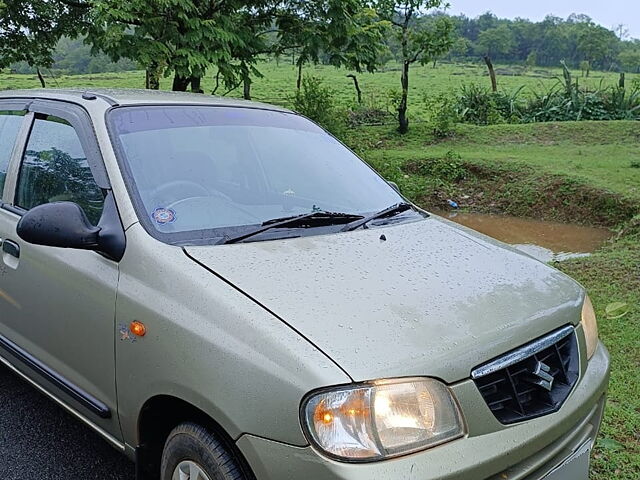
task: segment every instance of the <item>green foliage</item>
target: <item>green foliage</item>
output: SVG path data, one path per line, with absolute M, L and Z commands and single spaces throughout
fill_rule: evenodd
M 478 125 L 491 125 L 505 122 L 505 117 L 501 109 L 506 103 L 504 94 L 499 92 L 493 92 L 487 88 L 481 87 L 476 84 L 470 84 L 462 86 L 455 102 L 455 107 L 461 121 Z
M 348 117 L 348 126 L 353 127 L 368 125 L 384 125 L 393 121 L 393 116 L 392 112 L 394 108 L 391 100 L 387 97 L 380 98 L 374 95 L 366 95 L 362 104 L 355 103 L 349 108 L 347 113 Z
M 468 177 L 469 173 L 466 165 L 463 161 L 460 155 L 452 151 L 448 151 L 443 157 L 429 158 L 413 164 L 413 168 L 409 167 L 411 172 L 436 179 L 440 182 L 445 183 L 456 183 Z
M 454 95 L 448 92 L 432 97 L 425 95 L 425 102 L 434 134 L 439 139 L 445 138 L 454 135 L 456 124 L 461 121 Z
M 388 23 L 381 21 L 373 9 L 365 7 L 365 3 L 360 0 L 317 0 L 313 1 L 298 0 L 286 2 L 275 2 L 283 4 L 275 20 L 278 31 L 278 40 L 274 47 L 274 51 L 280 54 L 288 50 L 294 50 L 298 57 L 296 63 L 299 67 L 307 63 L 317 64 L 321 62 L 338 67 L 346 67 L 359 72 L 365 69 L 371 72 L 375 70 L 378 60 L 384 49 L 383 39 Z
M 480 55 L 488 55 L 493 58 L 497 56 L 506 56 L 512 51 L 515 46 L 515 37 L 513 32 L 508 26 L 503 24 L 498 27 L 489 29 L 484 31 L 479 34 L 476 44 L 476 52 Z
M 337 109 L 334 97 L 334 93 L 332 89 L 326 86 L 320 78 L 312 76 L 305 76 L 302 81 L 301 88 L 296 93 L 292 100 L 294 110 L 314 121 L 333 134 L 340 134 L 344 128 L 343 116 Z
M 453 34 L 454 25 L 451 19 L 444 15 L 435 15 L 415 20 L 420 17 L 420 12 L 444 8 L 448 6 L 444 0 L 378 0 L 373 3 L 379 15 L 393 26 L 396 39 L 400 46 L 398 60 L 403 66 L 400 82 L 402 90 L 398 105 L 399 132 L 404 134 L 408 131 L 409 121 L 407 117 L 410 69 L 411 65 L 417 62 L 423 65 L 430 62 L 434 62 L 449 51 L 453 45 L 455 40 Z
M 630 88 L 622 88 L 618 86 L 599 87 L 593 90 L 582 89 L 573 81 L 569 70 L 565 68 L 563 80 L 558 82 L 545 91 L 533 90 L 530 96 L 524 96 L 522 87 L 511 93 L 493 92 L 475 84 L 463 85 L 455 96 L 456 108 L 461 122 L 479 125 L 490 125 L 504 123 L 524 123 L 592 120 L 640 120 L 640 89 L 637 84 Z
M 618 61 L 623 69 L 628 72 L 636 73 L 640 72 L 640 45 L 635 45 L 634 47 L 630 47 L 622 51 L 618 56 Z
M 25 170 L 27 177 L 25 184 L 28 188 L 20 193 L 24 202 L 19 205 L 38 205 L 55 201 L 74 201 L 81 206 L 89 219 L 94 225 L 98 224 L 103 209 L 103 195 L 99 187 L 95 184 L 90 169 L 86 166 L 85 159 L 72 158 L 68 153 L 53 147 L 49 150 L 41 151 L 33 151 L 27 150 L 26 155 L 28 159 Z
M 538 61 L 538 56 L 537 51 L 533 50 L 527 55 L 527 57 L 525 63 L 525 64 L 529 69 L 533 68 L 537 65 Z
M 54 63 L 53 52 L 58 41 L 63 36 L 76 36 L 81 32 L 84 25 L 86 9 L 73 6 L 61 1 L 53 0 L 36 0 L 28 2 L 17 0 L 3 0 L 0 4 L 0 68 L 4 68 L 16 62 L 23 62 L 33 67 L 49 67 Z

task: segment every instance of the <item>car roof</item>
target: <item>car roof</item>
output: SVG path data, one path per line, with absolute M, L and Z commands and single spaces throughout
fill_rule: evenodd
M 82 104 L 100 99 L 113 106 L 140 105 L 185 105 L 222 106 L 265 109 L 286 112 L 291 111 L 282 107 L 263 103 L 210 95 L 192 93 L 137 89 L 106 89 L 102 88 L 52 89 L 42 89 L 6 90 L 0 92 L 0 99 L 21 98 L 33 98 L 69 101 Z

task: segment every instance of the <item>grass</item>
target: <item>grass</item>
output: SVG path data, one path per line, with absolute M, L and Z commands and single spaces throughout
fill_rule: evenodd
M 407 135 L 401 136 L 387 126 L 377 127 L 363 127 L 349 131 L 346 140 L 372 164 L 412 193 L 414 188 L 413 181 L 422 182 L 424 178 L 412 176 L 408 177 L 402 167 L 406 162 L 435 158 L 444 158 L 452 151 L 466 162 L 479 165 L 497 164 L 512 171 L 526 165 L 541 174 L 565 176 L 600 189 L 608 190 L 631 201 L 640 203 L 640 169 L 635 164 L 640 161 L 640 123 L 629 121 L 611 121 L 607 122 L 566 122 L 562 123 L 485 126 L 459 125 L 454 136 L 444 140 L 435 139 L 426 123 L 416 124 Z M 569 205 L 568 213 L 564 220 L 571 219 L 571 210 Z
M 600 336 L 611 352 L 612 374 L 605 420 L 593 459 L 592 480 L 637 480 L 640 476 L 640 383 L 637 376 L 640 366 L 640 234 L 628 236 L 604 247 L 601 251 L 587 259 L 567 262 L 560 265 L 561 269 L 582 283 L 589 291 L 599 316 Z M 614 301 L 626 302 L 631 310 L 621 319 L 608 319 L 605 313 L 605 306 Z
M 471 82 L 488 82 L 483 66 L 444 64 L 437 68 L 419 67 L 413 69 L 411 84 L 411 132 L 405 136 L 398 135 L 391 126 L 355 128 L 345 133 L 344 140 L 385 176 L 399 184 L 407 196 L 429 208 L 444 206 L 447 198 L 453 198 L 468 209 L 607 226 L 619 229 L 621 234 L 593 256 L 560 264 L 560 268 L 581 282 L 589 290 L 599 316 L 601 337 L 610 350 L 612 362 L 612 376 L 608 406 L 601 436 L 594 453 L 592 480 L 638 480 L 640 476 L 640 279 L 640 220 L 631 218 L 640 213 L 640 122 L 570 122 L 555 124 L 501 125 L 486 127 L 459 125 L 452 137 L 443 140 L 435 139 L 426 122 L 420 122 L 424 111 L 423 95 L 434 95 Z M 287 105 L 294 89 L 296 72 L 292 64 L 271 62 L 260 66 L 266 78 L 256 80 L 253 90 L 254 99 Z M 143 85 L 143 71 L 57 78 L 59 87 L 105 87 L 138 88 Z M 358 75 L 366 101 L 388 109 L 389 90 L 397 90 L 399 81 L 397 66 L 378 73 Z M 512 91 L 523 85 L 530 89 L 554 84 L 561 69 L 522 71 L 516 67 L 499 67 L 501 88 Z M 306 68 L 306 72 L 322 77 L 334 89 L 341 104 L 346 105 L 354 102 L 354 91 L 345 71 L 323 66 Z M 0 89 L 39 87 L 36 76 L 0 74 Z M 602 82 L 609 85 L 617 81 L 616 74 L 595 72 L 590 79 L 580 79 L 581 84 L 594 88 Z M 625 302 L 630 308 L 623 318 L 611 319 L 605 313 L 606 305 L 616 301 Z M 210 78 L 203 83 L 206 92 L 214 87 Z M 171 81 L 165 78 L 161 87 L 168 88 Z M 629 83 L 640 75 L 628 75 Z

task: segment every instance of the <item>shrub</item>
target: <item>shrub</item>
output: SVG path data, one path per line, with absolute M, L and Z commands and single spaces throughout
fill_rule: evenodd
M 347 116 L 348 123 L 350 127 L 365 125 L 382 125 L 395 122 L 394 114 L 390 112 L 392 107 L 389 100 L 384 104 L 381 102 L 379 97 L 374 95 L 368 95 L 362 104 L 356 103 L 351 106 L 348 111 Z
M 414 163 L 409 169 L 416 170 L 411 173 L 417 173 L 445 183 L 453 183 L 461 181 L 467 177 L 468 171 L 460 155 L 450 150 L 444 157 L 432 158 L 422 160 Z
M 456 109 L 459 116 L 463 122 L 472 123 L 478 125 L 489 125 L 503 123 L 506 121 L 501 110 L 507 102 L 499 97 L 503 94 L 493 92 L 487 89 L 474 84 L 470 84 L 462 86 L 456 101 Z
M 596 120 L 640 120 L 640 84 L 627 88 L 616 86 L 605 88 L 601 87 L 593 91 L 580 89 L 578 83 L 574 83 L 568 70 L 563 79 L 546 91 L 542 92 L 534 91 L 531 97 L 525 98 L 521 95 L 522 87 L 512 93 L 494 92 L 476 85 L 464 85 L 455 98 L 457 112 L 461 122 L 483 125 L 506 123 L 556 122 L 565 121 Z
M 455 97 L 451 94 L 444 93 L 432 98 L 425 96 L 425 101 L 432 129 L 435 136 L 439 138 L 445 138 L 451 136 L 455 133 L 455 125 L 460 122 L 460 117 L 458 113 Z
M 333 134 L 338 135 L 344 130 L 344 114 L 337 109 L 334 95 L 334 91 L 330 88 L 325 86 L 323 82 L 320 78 L 312 76 L 305 76 L 302 81 L 301 87 L 291 100 L 294 110 L 314 121 Z

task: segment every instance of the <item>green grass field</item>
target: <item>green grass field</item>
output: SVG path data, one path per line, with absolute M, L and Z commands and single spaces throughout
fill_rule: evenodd
M 412 68 L 410 88 L 410 111 L 415 119 L 420 118 L 424 107 L 424 97 L 446 92 L 465 83 L 477 83 L 489 86 L 490 81 L 483 64 L 459 64 L 441 63 L 437 67 L 416 65 Z M 297 71 L 290 61 L 283 59 L 277 63 L 273 61 L 262 63 L 258 66 L 264 77 L 255 80 L 252 90 L 253 100 L 283 105 L 287 105 L 295 90 Z M 514 91 L 524 85 L 524 94 L 533 90 L 546 90 L 562 77 L 561 69 L 536 68 L 525 72 L 521 67 L 497 66 L 499 88 L 506 91 Z M 144 88 L 144 71 L 53 77 L 47 77 L 48 87 L 93 87 Z M 365 102 L 384 108 L 389 106 L 389 91 L 400 89 L 400 66 L 391 63 L 377 72 L 358 74 Z M 336 93 L 336 97 L 343 106 L 355 103 L 355 91 L 351 79 L 347 78 L 348 71 L 328 66 L 310 66 L 304 68 L 304 73 L 322 78 Z M 36 88 L 41 85 L 35 75 L 17 75 L 0 73 L 0 89 Z M 617 84 L 618 75 L 614 73 L 592 72 L 589 78 L 581 78 L 580 71 L 573 71 L 573 75 L 578 78 L 581 85 L 594 89 L 600 86 Z M 203 78 L 203 89 L 209 94 L 215 86 L 212 75 Z M 171 78 L 164 78 L 160 84 L 163 89 L 171 89 Z M 628 75 L 626 80 L 630 83 L 640 75 Z M 230 96 L 241 96 L 241 89 L 229 93 Z M 222 86 L 217 94 L 226 93 Z
M 602 188 L 611 190 L 640 201 L 640 123 L 631 121 L 609 122 L 565 122 L 561 123 L 487 126 L 459 125 L 454 137 L 444 140 L 435 139 L 426 124 L 416 124 L 407 135 L 398 135 L 390 126 L 362 127 L 349 132 L 347 142 L 365 156 L 367 160 L 382 168 L 383 163 L 392 163 L 400 167 L 404 161 L 426 158 L 442 157 L 451 151 L 461 156 L 464 160 L 479 162 L 496 161 L 506 164 L 527 164 L 547 173 L 570 175 Z M 402 183 L 402 177 L 393 179 Z
M 430 66 L 414 68 L 412 77 L 410 115 L 414 121 L 408 136 L 399 136 L 393 126 L 361 127 L 346 132 L 343 139 L 385 176 L 399 184 L 408 197 L 430 209 L 443 199 L 455 197 L 468 209 L 608 226 L 621 231 L 620 236 L 591 257 L 563 263 L 559 267 L 580 281 L 589 290 L 600 319 L 601 337 L 610 350 L 612 359 L 612 381 L 605 423 L 593 459 L 593 480 L 639 480 L 640 474 L 640 230 L 640 122 L 578 122 L 480 127 L 459 124 L 453 137 L 443 140 L 434 138 L 427 124 L 418 121 L 424 110 L 423 96 L 444 92 L 465 83 L 488 83 L 483 66 L 443 64 L 434 69 Z M 266 77 L 255 81 L 253 99 L 287 105 L 295 87 L 296 71 L 290 64 L 272 62 L 260 66 Z M 49 80 L 50 86 L 71 87 L 142 87 L 144 78 L 142 71 L 115 74 L 87 75 Z M 391 68 L 381 72 L 359 75 L 366 101 L 383 108 L 388 104 L 389 90 L 399 88 L 399 70 Z M 499 75 L 499 85 L 504 90 L 548 88 L 556 82 L 561 70 L 541 70 L 515 76 Z M 343 106 L 354 101 L 354 89 L 345 71 L 327 67 L 308 67 L 305 71 L 321 77 L 334 89 Z M 39 87 L 36 76 L 0 74 L 0 89 Z M 590 79 L 580 79 L 581 84 L 596 88 L 602 83 L 613 86 L 617 81 L 617 74 L 594 72 Z M 626 302 L 630 311 L 621 319 L 609 319 L 605 314 L 606 305 L 617 301 Z M 212 78 L 203 82 L 206 92 L 213 88 Z M 499 72 L 506 73 L 511 67 L 499 67 Z M 167 89 L 171 82 L 165 78 L 162 86 Z M 629 75 L 628 82 L 640 77 Z

